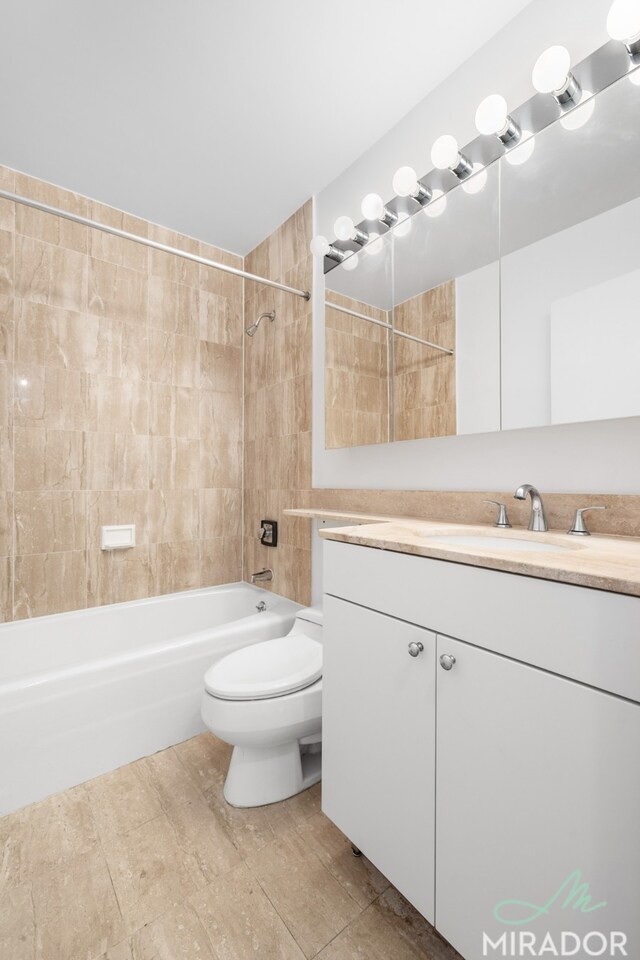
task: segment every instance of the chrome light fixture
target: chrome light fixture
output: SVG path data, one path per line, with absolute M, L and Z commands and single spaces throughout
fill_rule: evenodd
M 397 222 L 398 218 L 396 214 L 385 206 L 381 196 L 376 193 L 369 193 L 363 199 L 361 205 L 361 210 L 363 217 L 367 220 L 376 220 L 388 226 L 392 226 Z
M 347 257 L 346 253 L 332 244 L 322 235 L 317 235 L 310 241 L 310 251 L 315 256 L 322 257 L 326 256 L 340 263 Z
M 409 166 L 402 166 L 395 172 L 392 183 L 393 189 L 396 195 L 400 197 L 411 197 L 423 206 L 431 201 L 432 192 L 419 181 L 415 170 Z
M 337 239 L 344 242 L 352 240 L 363 247 L 369 240 L 369 234 L 359 229 L 351 218 L 347 216 L 339 216 L 334 223 L 334 231 Z
M 571 61 L 569 52 L 565 46 L 555 45 L 548 48 L 538 57 L 532 72 L 532 82 L 535 89 L 540 93 L 550 93 L 558 103 L 563 106 L 573 103 L 579 103 L 581 96 L 581 89 L 578 82 L 570 71 Z
M 614 0 L 607 17 L 607 30 L 610 37 L 614 40 L 620 41 L 625 45 L 630 56 L 636 56 L 640 54 L 640 3 L 636 0 Z
M 504 97 L 499 94 L 491 94 L 481 101 L 476 111 L 475 125 L 481 135 L 494 135 L 505 145 L 510 145 L 519 141 L 521 137 L 521 131 L 518 125 L 508 113 L 507 103 Z
M 457 141 L 452 135 L 443 135 L 434 142 L 431 152 L 431 160 L 435 168 L 442 170 L 449 169 L 457 178 L 461 180 L 471 175 L 473 171 L 473 167 L 471 163 L 465 156 L 460 153 Z

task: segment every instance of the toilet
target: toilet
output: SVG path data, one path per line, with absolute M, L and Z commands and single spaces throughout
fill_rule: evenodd
M 234 747 L 224 789 L 224 798 L 234 807 L 251 807 L 274 803 L 301 792 L 321 779 L 322 626 L 322 609 L 313 607 L 299 610 L 292 629 L 286 636 L 252 644 L 224 657 L 212 665 L 205 674 L 202 713 L 203 722 L 213 734 Z

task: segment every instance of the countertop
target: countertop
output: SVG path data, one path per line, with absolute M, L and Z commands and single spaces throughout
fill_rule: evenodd
M 578 537 L 561 532 L 535 533 L 519 527 L 503 530 L 484 525 L 472 525 L 398 518 L 319 530 L 321 538 L 481 567 L 640 597 L 640 538 L 600 536 Z M 452 535 L 500 538 L 504 545 L 487 547 L 431 542 L 430 537 Z M 514 538 L 548 545 L 548 551 L 529 553 L 509 549 L 509 540 Z M 307 510 L 294 513 L 328 519 L 359 519 L 356 515 Z

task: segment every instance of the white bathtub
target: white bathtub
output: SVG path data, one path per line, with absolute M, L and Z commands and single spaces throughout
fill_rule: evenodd
M 205 729 L 199 716 L 204 672 L 217 659 L 252 642 L 280 636 L 290 630 L 299 605 L 242 582 L 149 599 L 0 625 L 0 815 L 188 738 Z M 262 601 L 267 605 L 263 613 L 255 609 Z

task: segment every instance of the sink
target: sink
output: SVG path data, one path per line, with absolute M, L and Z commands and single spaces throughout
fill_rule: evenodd
M 428 542 L 454 546 L 492 550 L 526 552 L 548 552 L 571 549 L 571 547 L 555 543 L 541 542 L 510 537 L 450 534 L 452 535 L 442 535 L 428 536 L 423 539 Z

